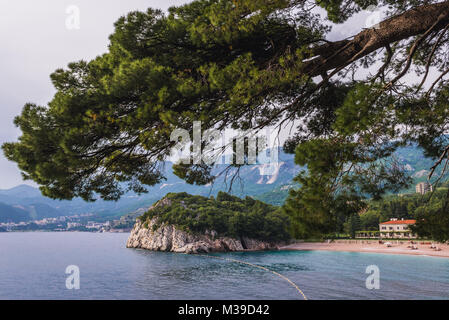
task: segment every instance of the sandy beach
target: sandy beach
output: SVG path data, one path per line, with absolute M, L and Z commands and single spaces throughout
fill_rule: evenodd
M 449 258 L 449 246 L 444 244 L 435 243 L 436 246 L 442 250 L 438 251 L 430 247 L 432 242 L 424 241 L 414 241 L 414 245 L 419 249 L 412 250 L 409 246 L 412 246 L 408 241 L 406 242 L 390 241 L 392 247 L 388 247 L 385 243 L 379 245 L 378 241 L 358 240 L 340 240 L 328 243 L 326 242 L 305 242 L 292 244 L 279 249 L 283 250 L 296 250 L 307 251 L 314 250 L 331 251 L 354 252 L 374 253 L 391 254 L 397 254 L 416 255 L 442 257 Z

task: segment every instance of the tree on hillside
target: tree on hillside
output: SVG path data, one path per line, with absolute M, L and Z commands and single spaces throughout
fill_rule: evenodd
M 374 210 L 368 210 L 368 211 L 360 216 L 360 220 L 361 226 L 360 225 L 361 230 L 366 231 L 378 231 L 379 229 L 380 218 L 380 214 Z
M 347 220 L 344 225 L 344 229 L 346 233 L 350 235 L 351 238 L 355 238 L 356 237 L 356 233 L 357 231 L 361 231 L 361 220 L 360 216 L 356 213 L 356 214 L 351 215 Z
M 410 182 L 401 165 L 391 155 L 399 146 L 415 142 L 437 161 L 435 166 L 444 166 L 449 156 L 449 142 L 446 136 L 449 119 L 449 61 L 448 57 L 449 1 L 413 0 L 196 0 L 187 5 L 171 8 L 167 14 L 150 8 L 147 12 L 132 12 L 116 22 L 107 53 L 89 62 L 81 61 L 69 64 L 67 69 L 56 70 L 51 77 L 57 92 L 47 107 L 28 103 L 14 122 L 23 132 L 18 142 L 4 144 L 3 149 L 8 159 L 17 162 L 25 178 L 38 182 L 44 195 L 54 198 L 94 200 L 96 194 L 107 200 L 116 200 L 128 190 L 145 192 L 144 186 L 157 184 L 164 178 L 161 164 L 175 144 L 169 136 L 176 127 L 192 132 L 193 121 L 202 121 L 203 128 L 257 130 L 271 126 L 281 127 L 292 126 L 291 136 L 284 147 L 288 151 L 296 153 L 296 162 L 309 168 L 296 178 L 305 188 L 291 193 L 287 209 L 310 221 L 316 214 L 322 223 L 317 229 L 327 229 L 326 224 L 335 219 L 335 204 L 347 204 L 356 211 L 366 197 L 380 198 L 385 192 L 398 190 Z M 372 5 L 382 8 L 388 16 L 375 27 L 355 31 L 353 37 L 336 41 L 325 39 L 331 23 L 342 23 Z M 209 164 L 175 166 L 175 173 L 192 183 L 207 183 L 213 180 Z M 326 19 L 314 13 L 317 5 L 327 12 Z M 417 74 L 416 81 L 405 80 L 410 74 Z M 448 209 L 447 201 L 442 210 Z

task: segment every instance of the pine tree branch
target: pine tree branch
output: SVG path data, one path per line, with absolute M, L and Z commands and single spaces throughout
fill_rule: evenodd
M 338 69 L 342 69 L 354 61 L 390 44 L 426 33 L 428 30 L 437 31 L 445 28 L 449 21 L 449 1 L 421 6 L 411 9 L 404 13 L 390 18 L 382 22 L 375 28 L 366 29 L 358 34 L 351 40 L 345 40 L 323 44 L 312 48 L 314 58 L 305 62 L 303 66 L 303 73 L 313 77 L 318 76 L 329 70 Z

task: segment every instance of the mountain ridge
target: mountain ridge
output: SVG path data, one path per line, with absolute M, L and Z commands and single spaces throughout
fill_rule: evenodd
M 215 195 L 220 191 L 229 191 L 229 182 L 222 176 L 212 185 L 204 186 L 189 185 L 172 173 L 172 162 L 166 161 L 165 166 L 167 180 L 148 189 L 148 193 L 140 195 L 132 193 L 127 193 L 118 202 L 107 202 L 102 200 L 92 203 L 87 203 L 78 198 L 71 201 L 53 200 L 42 196 L 38 189 L 28 185 L 22 184 L 10 189 L 0 190 L 0 203 L 10 207 L 19 206 L 23 207 L 31 219 L 30 212 L 37 207 L 35 217 L 53 217 L 57 214 L 68 216 L 86 213 L 92 213 L 99 217 L 107 219 L 121 216 L 142 208 L 147 208 L 169 193 L 187 192 L 194 195 L 210 196 Z M 261 175 L 267 164 L 255 164 L 241 167 L 239 173 L 240 179 L 236 179 L 233 186 L 232 194 L 239 197 L 251 196 L 274 205 L 281 205 L 287 196 L 289 189 L 296 186 L 292 181 L 293 177 L 302 169 L 294 163 L 294 155 L 284 153 L 280 148 L 279 161 L 275 166 L 274 174 L 269 176 Z M 427 180 L 425 172 L 432 166 L 433 160 L 424 157 L 423 153 L 415 146 L 407 146 L 396 151 L 395 155 L 413 178 L 415 183 Z M 24 215 L 22 211 L 18 213 L 12 209 L 8 209 L 9 212 L 15 212 L 20 216 Z M 415 186 L 411 186 L 406 192 L 413 192 Z M 236 173 L 237 169 L 233 168 L 228 174 Z M 223 168 L 219 168 L 214 171 L 218 172 Z

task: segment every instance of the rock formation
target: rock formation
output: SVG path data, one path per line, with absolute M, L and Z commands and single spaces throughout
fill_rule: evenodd
M 244 251 L 249 250 L 253 251 L 260 250 L 274 250 L 279 248 L 281 244 L 262 241 L 243 237 L 239 239 L 218 236 L 215 231 L 208 231 L 203 234 L 194 234 L 181 230 L 172 225 L 158 225 L 158 218 L 154 216 L 151 220 L 145 223 L 138 218 L 135 225 L 127 242 L 127 248 L 140 248 L 155 251 L 175 252 L 192 254 L 214 252 L 221 252 Z M 151 210 L 157 206 L 165 206 L 171 204 L 169 199 L 163 199 L 150 209 Z

